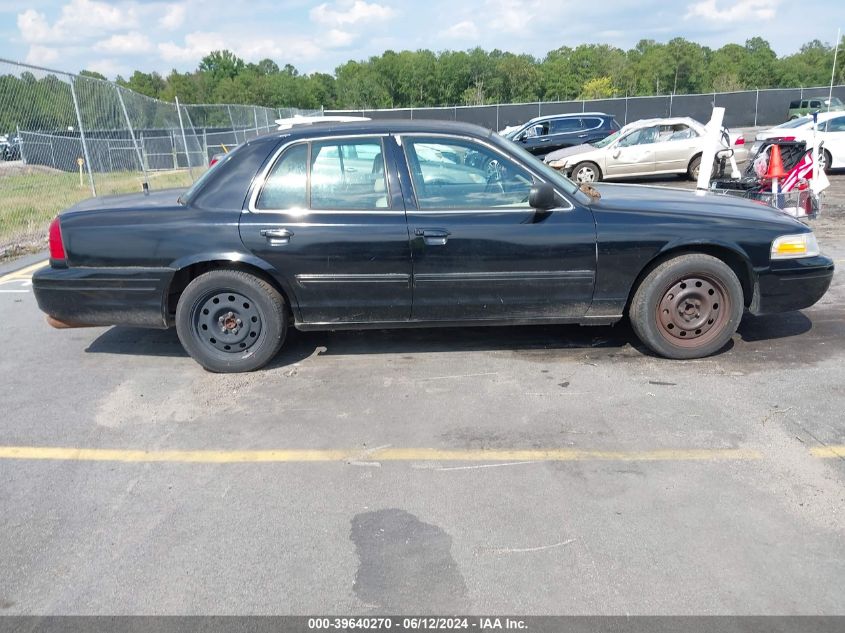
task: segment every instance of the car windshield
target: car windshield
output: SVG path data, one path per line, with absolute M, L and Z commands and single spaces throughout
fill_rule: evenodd
M 803 118 L 794 119 L 786 122 L 775 127 L 778 129 L 793 129 L 805 126 L 809 126 L 812 122 L 812 117 L 801 117 Z
M 838 98 L 833 96 L 830 100 L 826 99 L 825 98 L 824 103 L 827 107 L 828 105 L 832 107 L 838 106 L 842 106 L 843 105 L 842 101 Z
M 607 146 L 618 138 L 622 131 L 620 130 L 599 141 L 591 143 L 592 146 L 598 148 L 602 148 Z

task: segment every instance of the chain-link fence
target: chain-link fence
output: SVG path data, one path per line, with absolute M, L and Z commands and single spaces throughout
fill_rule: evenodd
M 299 114 L 319 113 L 241 105 L 191 105 L 165 102 L 141 95 L 110 82 L 0 59 L 0 256 L 43 244 L 49 221 L 61 210 L 88 197 L 144 191 L 144 187 L 155 189 L 189 186 L 207 167 L 212 156 L 276 128 L 274 120 Z
M 519 125 L 537 116 L 586 112 L 601 112 L 613 115 L 622 124 L 646 118 L 661 118 L 677 116 L 688 116 L 704 122 L 709 120 L 714 106 L 726 107 L 724 124 L 731 127 L 743 127 L 775 125 L 785 121 L 792 101 L 828 95 L 830 87 L 773 89 L 691 95 L 671 95 L 640 97 L 626 97 L 580 101 L 557 101 L 511 104 L 414 108 L 345 110 L 326 111 L 325 115 L 358 115 L 376 119 L 442 119 L 474 123 L 498 131 L 508 126 Z M 833 95 L 845 101 L 845 86 L 834 86 Z

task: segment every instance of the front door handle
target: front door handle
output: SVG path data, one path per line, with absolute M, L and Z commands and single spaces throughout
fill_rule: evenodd
M 417 228 L 415 231 L 415 235 L 423 238 L 425 244 L 431 246 L 442 246 L 446 245 L 450 232 L 444 229 L 435 229 Z
M 279 229 L 264 229 L 260 231 L 260 234 L 266 238 L 271 245 L 280 245 L 289 243 L 290 239 L 294 234 L 293 232 L 285 228 Z

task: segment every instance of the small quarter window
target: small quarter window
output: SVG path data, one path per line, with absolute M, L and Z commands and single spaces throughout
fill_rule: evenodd
M 306 171 L 307 159 L 307 145 L 301 144 L 290 148 L 284 153 L 273 167 L 256 202 L 256 209 L 275 210 L 303 209 L 307 207 L 306 195 L 307 175 Z

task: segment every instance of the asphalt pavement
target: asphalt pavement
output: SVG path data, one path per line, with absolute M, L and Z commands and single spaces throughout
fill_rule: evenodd
M 521 327 L 318 333 L 294 333 L 268 370 L 244 375 L 207 374 L 182 351 L 175 333 L 125 328 L 53 330 L 45 322 L 30 291 L 31 267 L 0 278 L 3 350 L 0 361 L 0 614 L 377 614 L 381 613 L 574 614 L 845 614 L 845 415 L 845 206 L 834 205 L 816 225 L 820 243 L 839 265 L 831 292 L 815 307 L 798 313 L 745 319 L 728 350 L 708 359 L 680 362 L 651 357 L 635 340 L 628 327 Z M 845 189 L 845 176 L 836 177 L 834 187 Z

